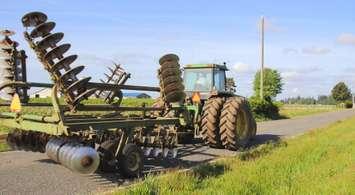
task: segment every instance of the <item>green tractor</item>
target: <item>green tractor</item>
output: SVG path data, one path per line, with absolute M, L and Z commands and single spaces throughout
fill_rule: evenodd
M 234 94 L 234 83 L 231 78 L 226 78 L 226 71 L 228 71 L 226 65 L 208 64 L 194 64 L 186 65 L 183 69 L 183 79 L 180 78 L 181 72 L 177 67 L 179 59 L 175 54 L 169 54 L 162 57 L 159 62 L 161 66 L 159 71 L 160 79 L 160 86 L 164 94 L 168 94 L 165 99 L 174 101 L 184 99 L 184 104 L 190 115 L 187 123 L 193 124 L 194 133 L 194 137 L 201 137 L 208 146 L 215 148 L 225 148 L 231 150 L 236 150 L 247 145 L 249 141 L 256 133 L 256 122 L 252 115 L 248 101 L 243 97 Z M 170 76 L 167 76 L 167 72 L 171 72 Z M 165 80 L 169 84 L 164 86 Z

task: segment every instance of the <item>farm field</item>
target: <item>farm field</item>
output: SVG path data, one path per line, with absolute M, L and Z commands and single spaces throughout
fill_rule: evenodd
M 344 121 L 335 123 L 325 128 L 317 129 L 299 137 L 285 141 L 268 143 L 246 152 L 241 153 L 236 157 L 224 158 L 212 164 L 199 166 L 190 172 L 172 172 L 158 177 L 150 176 L 145 181 L 125 190 L 116 190 L 113 194 L 217 194 L 354 194 L 355 177 L 354 173 L 355 161 L 355 128 L 353 124 L 355 123 L 355 116 Z
M 285 105 L 281 107 L 279 112 L 283 119 L 284 118 L 293 118 L 297 117 L 304 116 L 321 113 L 335 111 L 344 109 L 331 105 Z

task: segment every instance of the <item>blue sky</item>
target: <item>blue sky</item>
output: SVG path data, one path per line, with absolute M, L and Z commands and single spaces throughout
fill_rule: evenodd
M 1 23 L 0 28 L 7 28 L 18 32 L 13 38 L 20 42 L 20 47 L 26 50 L 29 56 L 28 67 L 29 81 L 49 81 L 48 76 L 24 41 L 22 35 L 23 29 L 20 19 L 26 13 L 32 11 L 40 11 L 45 12 L 50 20 L 56 22 L 55 32 L 64 32 L 65 36 L 62 42 L 67 42 L 73 44 L 69 52 L 80 55 L 76 65 L 84 64 L 86 68 L 82 75 L 91 75 L 94 81 L 102 78 L 107 66 L 114 61 L 122 64 L 133 75 L 128 84 L 157 85 L 156 71 L 158 67 L 158 60 L 161 55 L 172 52 L 178 54 L 181 59 L 181 64 L 194 63 L 219 63 L 226 62 L 231 69 L 229 75 L 234 77 L 237 83 L 237 93 L 249 97 L 252 93 L 252 82 L 254 75 L 260 64 L 258 23 L 261 15 L 266 16 L 266 37 L 265 60 L 266 66 L 280 71 L 285 84 L 283 93 L 278 98 L 301 95 L 306 96 L 316 96 L 320 94 L 329 94 L 332 87 L 339 81 L 344 81 L 355 92 L 355 1 L 222 1 L 100 1 L 56 1 L 34 0 L 21 1 L 17 0 L 2 0 L 0 9 Z

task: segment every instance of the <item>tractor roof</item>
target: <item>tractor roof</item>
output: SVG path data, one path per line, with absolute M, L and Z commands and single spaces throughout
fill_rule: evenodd
M 185 65 L 184 68 L 185 69 L 194 69 L 209 68 L 215 68 L 223 70 L 228 70 L 226 66 L 226 65 L 210 64 L 187 64 L 189 65 Z

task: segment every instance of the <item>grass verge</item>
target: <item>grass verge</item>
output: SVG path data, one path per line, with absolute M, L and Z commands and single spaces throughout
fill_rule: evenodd
M 131 188 L 116 191 L 112 194 L 355 194 L 355 155 L 355 117 L 341 122 L 334 123 L 326 128 L 315 130 L 299 137 L 278 143 L 270 143 L 259 146 L 256 148 L 242 153 L 238 156 L 234 158 L 226 158 L 212 164 L 200 166 L 190 172 L 173 172 L 156 177 L 152 176 L 148 176 L 143 182 L 138 184 Z
M 0 152 L 9 151 L 10 149 L 10 147 L 4 142 L 0 142 Z

